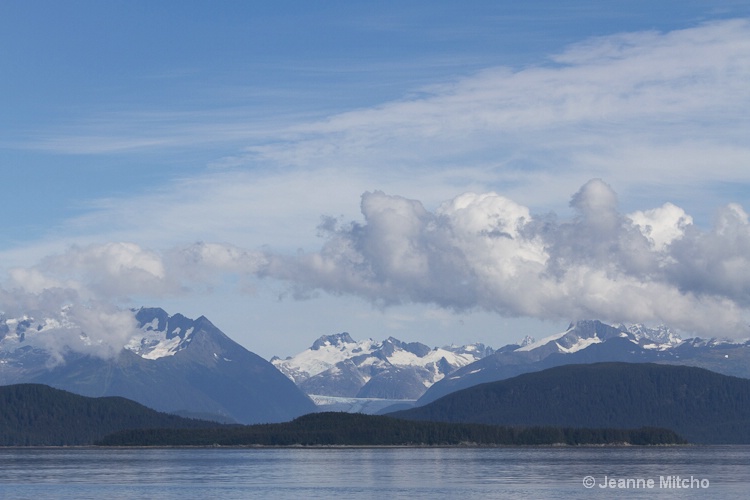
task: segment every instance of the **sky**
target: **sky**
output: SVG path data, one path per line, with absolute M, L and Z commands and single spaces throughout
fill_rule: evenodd
M 195 318 L 204 315 L 240 344 L 266 358 L 296 354 L 322 335 L 347 331 L 356 339 L 393 337 L 435 346 L 481 342 L 498 348 L 531 335 L 539 338 L 564 330 L 571 321 L 582 319 L 669 326 L 685 337 L 750 338 L 750 5 L 743 1 L 471 1 L 327 2 L 71 1 L 12 0 L 0 3 L 0 167 L 3 205 L 0 244 L 0 308 L 7 317 L 65 317 L 68 330 L 61 331 L 55 345 L 109 357 L 121 347 L 134 328 L 127 309 L 150 305 Z M 79 346 L 70 329 L 86 330 L 89 342 Z

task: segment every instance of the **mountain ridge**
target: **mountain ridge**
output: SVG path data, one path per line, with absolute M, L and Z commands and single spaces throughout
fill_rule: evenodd
M 483 344 L 474 344 L 470 346 L 432 348 L 419 342 L 404 342 L 391 336 L 379 342 L 371 339 L 356 342 L 347 331 L 336 334 L 321 336 L 306 350 L 285 359 L 274 357 L 271 361 L 278 369 L 293 381 L 308 395 L 351 398 L 416 399 L 431 385 L 459 367 L 470 363 L 494 351 Z
M 581 320 L 570 323 L 567 329 L 537 340 L 527 335 L 522 341 L 495 349 L 480 344 L 442 349 L 465 355 L 471 349 L 479 349 L 471 361 L 460 364 L 449 364 L 446 359 L 432 360 L 432 373 L 438 372 L 441 376 L 430 379 L 408 364 L 391 357 L 397 351 L 406 357 L 412 351 L 422 354 L 437 351 L 417 342 L 406 342 L 390 337 L 380 342 L 369 339 L 357 342 L 346 332 L 319 337 L 309 349 L 283 360 L 275 356 L 271 362 L 318 403 L 321 409 L 361 411 L 380 413 L 388 410 L 389 405 L 424 405 L 452 392 L 479 384 L 504 379 L 561 365 L 613 361 L 661 363 L 702 367 L 723 374 L 750 378 L 750 342 L 736 342 L 714 339 L 691 338 L 684 340 L 674 331 L 665 325 L 651 327 L 641 324 L 607 324 L 598 320 Z M 365 362 L 367 371 L 359 368 Z M 411 392 L 404 390 L 398 386 L 409 388 Z
M 491 355 L 461 368 L 433 385 L 417 400 L 417 405 L 424 405 L 450 393 L 483 383 L 507 379 L 525 373 L 535 372 L 560 365 L 603 362 L 648 362 L 702 367 L 718 373 L 750 379 L 750 342 L 734 343 L 728 341 L 693 339 L 682 340 L 667 327 L 648 328 L 641 325 L 626 325 L 611 326 L 597 320 L 584 320 L 572 323 L 567 330 L 523 346 L 512 344 L 497 350 Z

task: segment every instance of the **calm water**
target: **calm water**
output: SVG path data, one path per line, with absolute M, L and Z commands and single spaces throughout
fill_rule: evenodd
M 242 499 L 251 498 L 436 498 L 611 498 L 748 498 L 750 490 L 750 446 L 664 447 L 666 448 L 516 448 L 460 449 L 453 448 L 327 449 L 0 449 L 0 499 L 39 499 L 47 498 L 84 499 L 161 498 L 182 500 L 196 498 Z M 600 489 L 606 478 L 626 486 L 640 480 L 638 489 Z M 592 476 L 594 486 L 588 489 L 582 484 L 587 476 Z M 675 476 L 680 476 L 681 485 L 693 488 L 678 488 Z

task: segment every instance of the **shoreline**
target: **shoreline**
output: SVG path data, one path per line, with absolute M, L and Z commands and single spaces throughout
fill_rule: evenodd
M 502 448 L 515 449 L 538 448 L 638 448 L 699 447 L 722 446 L 750 446 L 750 444 L 707 444 L 703 443 L 648 444 L 615 443 L 609 444 L 569 444 L 565 443 L 520 445 L 508 444 L 470 444 L 451 444 L 431 445 L 427 444 L 389 445 L 306 445 L 299 444 L 291 445 L 264 445 L 260 444 L 240 445 L 223 445 L 219 444 L 207 445 L 126 445 L 122 446 L 110 445 L 62 445 L 0 446 L 0 450 L 48 449 L 53 450 L 78 449 L 98 449 L 102 450 L 111 449 L 292 449 L 296 450 L 347 449 L 407 449 L 411 448 L 420 449 L 432 448 L 457 449 L 473 449 L 484 448 L 493 449 Z

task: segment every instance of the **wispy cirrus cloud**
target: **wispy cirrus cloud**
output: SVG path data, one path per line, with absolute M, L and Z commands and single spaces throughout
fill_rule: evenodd
M 750 186 L 750 146 L 745 135 L 750 126 L 750 21 L 741 19 L 710 23 L 671 32 L 640 32 L 593 38 L 565 49 L 542 65 L 492 68 L 418 90 L 402 99 L 320 117 L 259 118 L 240 108 L 216 113 L 165 112 L 118 114 L 28 142 L 23 146 L 66 154 L 105 154 L 174 148 L 189 152 L 220 144 L 208 170 L 137 194 L 89 201 L 82 214 L 67 220 L 40 248 L 52 256 L 24 262 L 17 251 L 10 280 L 4 287 L 7 301 L 16 292 L 29 304 L 55 289 L 50 308 L 68 300 L 79 304 L 123 303 L 128 296 L 171 296 L 222 284 L 222 276 L 264 278 L 288 284 L 300 298 L 320 289 L 330 294 L 361 297 L 379 306 L 410 303 L 431 304 L 450 311 L 486 310 L 501 316 L 567 319 L 593 317 L 613 321 L 661 322 L 699 335 L 747 336 L 748 286 L 748 223 L 742 186 Z M 730 200 L 715 182 L 740 186 Z M 573 216 L 561 216 L 570 200 Z
M 493 179 L 494 186 L 521 185 L 527 197 L 532 190 L 555 197 L 552 185 L 574 189 L 583 177 L 604 176 L 628 192 L 642 186 L 672 184 L 680 194 L 716 178 L 747 183 L 750 152 L 742 133 L 750 127 L 747 110 L 750 105 L 750 90 L 745 83 L 750 77 L 750 22 L 735 19 L 667 33 L 643 32 L 595 38 L 569 48 L 551 58 L 549 65 L 520 68 L 492 68 L 449 84 L 437 85 L 412 98 L 332 116 L 325 120 L 293 126 L 274 143 L 251 146 L 249 160 L 312 168 L 324 164 L 393 171 L 426 169 L 433 172 L 469 165 L 482 167 Z M 564 197 L 558 189 L 557 201 Z
M 136 196 L 98 200 L 85 206 L 84 215 L 70 221 L 68 233 L 96 232 L 100 239 L 149 241 L 145 237 L 231 241 L 242 233 L 241 245 L 289 244 L 320 215 L 355 215 L 351 201 L 363 191 L 379 189 L 415 198 L 432 207 L 462 191 L 497 191 L 538 209 L 559 210 L 586 178 L 603 177 L 613 184 L 636 209 L 656 194 L 689 210 L 702 223 L 708 222 L 715 207 L 725 203 L 725 184 L 750 185 L 750 150 L 745 133 L 750 127 L 750 21 L 742 19 L 715 22 L 672 32 L 635 32 L 589 39 L 551 56 L 547 65 L 490 68 L 454 81 L 425 87 L 403 99 L 314 119 L 300 115 L 280 118 L 254 115 L 251 109 L 232 108 L 210 111 L 121 113 L 66 128 L 67 132 L 46 136 L 28 145 L 62 153 L 89 154 L 176 149 L 210 155 L 207 172 L 186 175 Z M 150 224 L 135 223 L 146 217 Z M 306 247 L 310 238 L 297 244 Z

